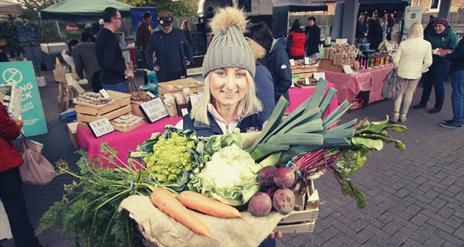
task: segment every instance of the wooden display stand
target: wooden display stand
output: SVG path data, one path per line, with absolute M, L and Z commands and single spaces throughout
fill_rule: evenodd
M 184 88 L 190 88 L 191 93 L 197 93 L 202 91 L 203 90 L 203 86 L 197 82 L 197 81 L 192 78 L 187 78 L 171 81 L 166 82 L 162 82 L 158 84 L 159 89 L 159 93 L 162 95 L 167 94 L 171 94 L 182 93 Z
M 276 228 L 276 231 L 293 234 L 298 233 L 309 233 L 314 231 L 315 223 L 316 222 L 319 210 L 319 195 L 317 189 L 315 189 L 313 180 L 311 180 L 311 183 L 306 193 L 301 195 L 295 194 L 295 210 L 280 221 Z
M 319 68 L 323 70 L 335 72 L 342 73 L 344 73 L 342 66 L 338 65 L 334 65 L 332 60 L 326 59 L 321 59 L 320 61 Z
M 107 91 L 111 97 L 112 101 L 106 104 L 100 105 L 95 105 L 83 102 L 75 101 L 75 109 L 77 113 L 77 118 L 79 122 L 90 122 L 106 117 L 109 121 L 123 115 L 131 112 L 130 97 L 132 95 L 113 91 Z
M 318 68 L 314 66 L 294 66 L 290 69 L 292 70 L 292 74 L 293 76 L 298 75 L 300 76 L 300 79 L 308 78 L 312 78 L 314 73 L 318 71 Z
M 113 121 L 111 121 L 112 124 L 114 129 L 117 131 L 124 132 L 128 132 L 140 126 L 145 122 L 143 118 L 141 117 L 137 117 L 137 120 L 129 125 L 123 127 L 113 123 Z

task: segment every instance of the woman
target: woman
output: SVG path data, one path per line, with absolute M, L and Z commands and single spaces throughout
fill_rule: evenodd
M 451 62 L 450 70 L 451 74 L 452 95 L 451 100 L 452 101 L 453 117 L 451 120 L 443 121 L 439 126 L 446 128 L 456 128 L 461 127 L 464 123 L 464 38 L 461 38 L 458 44 L 453 51 L 453 52 L 448 54 L 446 51 L 440 53 L 440 55 Z
M 204 91 L 204 96 L 193 108 L 190 114 L 184 116 L 183 129 L 194 130 L 198 136 L 205 136 L 218 135 L 232 132 L 236 127 L 242 132 L 261 129 L 263 124 L 266 119 L 261 112 L 263 108 L 261 101 L 257 98 L 254 79 L 256 69 L 255 62 L 251 49 L 243 35 L 246 27 L 245 14 L 239 10 L 234 8 L 226 8 L 218 11 L 210 23 L 214 36 L 203 60 Z
M 192 34 L 190 24 L 188 20 L 183 20 L 182 24 L 181 25 L 181 30 L 184 31 L 185 35 L 186 38 L 190 45 L 192 45 L 192 39 L 193 41 Z
M 287 46 L 289 51 L 290 58 L 295 59 L 303 59 L 305 55 L 306 37 L 306 36 L 305 32 L 301 29 L 300 24 L 298 19 L 293 22 L 293 23 L 288 36 Z
M 367 34 L 367 27 L 366 16 L 363 14 L 361 14 L 358 18 L 356 29 L 356 39 L 358 43 L 363 43 L 364 40 Z
M 367 38 L 370 43 L 370 49 L 373 50 L 378 50 L 378 48 L 383 39 L 383 30 L 382 28 L 380 19 L 378 17 L 378 12 L 374 11 L 368 25 L 368 34 Z
M 423 39 L 423 29 L 421 23 L 415 23 L 411 25 L 408 35 L 408 39 L 400 43 L 399 48 L 393 60 L 394 64 L 397 69 L 397 73 L 401 83 L 403 84 L 403 89 L 398 98 L 394 102 L 394 109 L 392 118 L 392 122 L 396 122 L 400 119 L 403 123 L 407 121 L 407 114 L 417 85 L 422 73 L 426 72 L 432 63 L 432 53 L 431 44 Z M 400 115 L 401 103 L 403 107 Z
M 428 72 L 424 74 L 422 78 L 423 90 L 420 103 L 413 108 L 418 109 L 425 108 L 429 99 L 432 90 L 432 86 L 434 87 L 436 99 L 434 108 L 428 111 L 430 113 L 437 113 L 441 111 L 444 101 L 444 82 L 449 70 L 449 62 L 437 54 L 433 54 L 433 63 Z M 452 50 L 456 47 L 457 41 L 457 36 L 451 29 L 446 19 L 438 19 L 434 25 L 434 31 L 425 36 L 425 40 L 429 41 L 432 45 L 432 49 L 437 49 L 439 48 L 447 50 Z
M 308 25 L 305 29 L 306 37 L 306 56 L 311 57 L 314 55 L 313 59 L 318 57 L 320 40 L 321 34 L 321 29 L 317 26 L 316 19 L 314 16 L 312 16 L 308 18 Z
M 14 240 L 17 247 L 35 247 L 40 246 L 38 240 L 34 235 L 34 231 L 29 221 L 24 198 L 22 188 L 22 183 L 19 172 L 19 166 L 24 162 L 20 154 L 11 143 L 20 133 L 22 126 L 22 121 L 19 120 L 15 121 L 9 118 L 7 111 L 0 101 L 0 157 L 2 157 L 2 161 L 0 163 L 0 197 L 7 213 Z

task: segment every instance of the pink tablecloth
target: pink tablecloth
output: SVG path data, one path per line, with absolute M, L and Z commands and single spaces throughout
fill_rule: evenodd
M 363 91 L 365 92 L 370 91 L 369 96 L 369 103 L 375 102 L 384 99 L 381 95 L 381 90 L 383 86 L 385 80 L 388 75 L 393 69 L 393 65 L 389 64 L 378 68 L 356 72 L 349 74 L 328 71 L 320 70 L 326 74 L 326 79 L 333 83 L 335 88 L 337 89 L 337 95 L 339 100 L 342 101 L 347 100 L 351 102 L 357 97 L 359 93 Z
M 99 154 L 101 143 L 108 143 L 113 149 L 117 150 L 119 159 L 124 162 L 127 162 L 129 151 L 135 150 L 138 144 L 142 143 L 151 136 L 152 133 L 157 132 L 161 132 L 164 130 L 164 126 L 169 124 L 174 125 L 182 119 L 178 117 L 176 118 L 165 118 L 151 124 L 146 123 L 129 132 L 124 133 L 115 131 L 115 132 L 108 134 L 99 138 L 95 138 L 90 129 L 79 126 L 77 130 L 77 144 L 88 153 L 89 157 L 94 157 Z M 290 104 L 288 111 L 292 111 L 314 93 L 315 87 L 302 89 L 296 87 L 289 90 Z M 336 95 L 331 103 L 327 112 L 330 113 L 338 106 L 338 100 Z M 328 87 L 334 87 L 333 83 L 329 83 Z

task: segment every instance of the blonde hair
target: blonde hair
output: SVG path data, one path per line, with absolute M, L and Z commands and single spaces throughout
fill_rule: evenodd
M 258 112 L 262 111 L 263 107 L 261 101 L 257 98 L 256 94 L 256 90 L 255 83 L 249 72 L 245 70 L 246 77 L 248 84 L 248 92 L 242 100 L 238 103 L 235 114 L 241 117 L 245 117 Z M 202 96 L 199 102 L 192 108 L 191 113 L 191 119 L 203 123 L 201 124 L 209 125 L 208 110 L 208 106 L 212 99 L 210 89 L 209 83 L 211 78 L 210 79 L 211 72 L 206 77 L 204 83 L 204 91 Z
M 245 37 L 245 38 L 248 43 L 250 47 L 252 52 L 255 59 L 255 60 L 264 58 L 266 54 L 266 50 L 256 42 L 253 40 L 249 38 Z
M 424 37 L 423 32 L 423 28 L 421 24 L 422 23 L 417 22 L 415 23 L 413 23 L 410 27 L 410 29 L 408 33 L 408 37 L 409 39 L 414 38 L 422 38 Z

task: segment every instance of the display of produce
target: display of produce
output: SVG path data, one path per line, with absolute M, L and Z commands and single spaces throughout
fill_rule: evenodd
M 108 103 L 112 101 L 112 99 L 111 98 L 107 99 L 102 96 L 102 94 L 98 93 L 90 92 L 86 92 L 80 95 L 76 98 L 74 103 L 77 104 L 81 102 L 95 105 L 103 105 Z
M 123 132 L 127 132 L 139 126 L 144 123 L 144 122 L 143 118 L 129 113 L 130 114 L 123 115 L 117 118 L 112 120 L 111 123 L 113 125 L 114 129 Z
M 131 101 L 137 101 L 144 102 L 148 101 L 152 99 L 146 92 L 142 91 L 137 91 L 139 92 L 132 92 L 130 97 Z
M 315 208 L 305 202 L 308 196 L 316 195 L 311 177 L 323 173 L 333 173 L 342 189 L 343 194 L 352 197 L 360 208 L 366 207 L 366 198 L 351 179 L 352 175 L 366 164 L 368 155 L 373 151 L 380 151 L 385 143 L 392 143 L 399 149 L 406 148 L 402 142 L 389 136 L 389 131 L 403 132 L 407 129 L 403 125 L 390 124 L 388 120 L 377 122 L 352 120 L 341 124 L 340 120 L 350 107 L 349 102 L 344 102 L 336 109 L 324 117 L 330 103 L 336 93 L 335 89 L 326 90 L 328 81 L 319 80 L 314 95 L 288 115 L 283 117 L 289 102 L 283 98 L 279 100 L 267 123 L 261 132 L 250 134 L 242 134 L 237 131 L 229 134 L 207 137 L 197 137 L 192 131 L 184 131 L 167 126 L 164 132 L 153 136 L 137 147 L 126 165 L 115 157 L 115 151 L 102 144 L 103 154 L 100 158 L 116 165 L 116 169 L 101 169 L 97 160 L 89 160 L 84 154 L 78 165 L 80 173 L 73 172 L 63 161 L 59 167 L 61 173 L 73 176 L 76 181 L 66 186 L 63 200 L 54 204 L 41 219 L 39 232 L 54 226 L 84 246 L 134 246 L 141 244 L 137 226 L 125 210 L 120 211 L 120 203 L 137 195 L 151 199 L 150 209 L 159 211 L 170 218 L 166 222 L 159 219 L 149 219 L 150 215 L 144 215 L 144 220 L 153 220 L 159 223 L 154 231 L 144 232 L 164 246 L 179 246 L 175 240 L 186 236 L 174 236 L 174 240 L 166 241 L 166 232 L 178 228 L 177 224 L 181 224 L 188 228 L 192 238 L 197 235 L 210 237 L 195 239 L 204 245 L 217 234 L 217 225 L 211 225 L 210 218 L 216 218 L 229 227 L 237 226 L 244 217 L 251 224 L 266 224 L 269 229 L 261 233 L 262 238 L 253 240 L 256 245 L 271 233 L 280 221 L 295 224 L 290 227 L 303 226 L 307 232 L 312 229 L 317 212 L 317 201 L 314 201 Z M 249 232 L 233 237 L 251 238 Z M 253 231 L 259 232 L 261 228 L 255 227 Z M 220 243 L 224 239 L 214 239 Z

